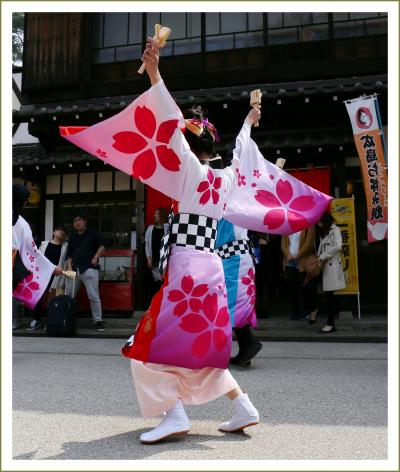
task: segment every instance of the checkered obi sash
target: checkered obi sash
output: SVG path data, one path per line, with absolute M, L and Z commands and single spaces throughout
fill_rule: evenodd
M 171 211 L 168 221 L 169 229 L 162 238 L 160 248 L 160 255 L 159 268 L 162 278 L 166 271 L 168 263 L 168 259 L 171 245 L 187 247 L 202 251 L 213 253 L 217 252 L 215 248 L 215 244 L 217 235 L 217 226 L 218 220 L 202 215 L 187 213 L 179 213 L 174 215 Z
M 218 248 L 217 252 L 219 256 L 223 259 L 227 259 L 233 256 L 238 255 L 242 255 L 249 254 L 252 258 L 255 265 L 257 260 L 253 245 L 250 240 L 236 240 L 225 244 Z

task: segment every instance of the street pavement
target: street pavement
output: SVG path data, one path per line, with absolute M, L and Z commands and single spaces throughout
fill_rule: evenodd
M 160 418 L 145 420 L 141 418 L 132 383 L 129 362 L 119 354 L 122 340 L 70 338 L 65 339 L 13 337 L 13 456 L 14 460 L 94 460 L 198 460 L 245 459 L 277 460 L 292 459 L 347 460 L 387 459 L 387 344 L 266 342 L 250 368 L 232 368 L 231 372 L 259 410 L 262 424 L 247 429 L 244 433 L 229 434 L 217 431 L 219 423 L 230 418 L 232 410 L 229 399 L 223 397 L 204 405 L 186 407 L 192 426 L 190 433 L 155 445 L 142 445 L 139 441 L 140 434 L 159 423 Z

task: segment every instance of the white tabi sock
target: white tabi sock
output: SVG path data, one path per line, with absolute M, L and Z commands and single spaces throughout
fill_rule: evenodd
M 259 422 L 259 414 L 257 410 L 249 399 L 247 394 L 242 393 L 232 401 L 234 408 L 234 414 L 230 421 L 221 424 L 219 428 L 220 431 L 229 432 L 235 432 L 240 431 L 247 427 L 258 424 Z
M 157 427 L 150 431 L 145 433 L 142 433 L 140 437 L 140 441 L 145 444 L 151 444 L 167 438 L 172 435 L 178 435 L 187 433 L 190 429 L 190 425 L 189 420 L 184 409 L 182 401 L 178 400 L 176 404 L 166 412 L 165 417 Z

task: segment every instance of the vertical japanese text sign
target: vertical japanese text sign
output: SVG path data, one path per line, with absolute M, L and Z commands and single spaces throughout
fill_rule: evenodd
M 333 200 L 331 204 L 331 212 L 336 221 L 337 226 L 340 228 L 342 237 L 342 247 L 341 254 L 342 266 L 344 271 L 346 283 L 346 288 L 336 292 L 336 294 L 359 294 L 357 247 L 355 220 L 354 201 L 352 198 L 339 198 Z
M 368 241 L 372 242 L 388 238 L 388 214 L 387 173 L 385 165 L 384 151 L 382 142 L 383 130 L 380 129 L 378 104 L 376 96 L 367 96 L 345 102 L 350 118 L 353 130 L 354 138 L 359 156 L 367 202 L 367 214 Z

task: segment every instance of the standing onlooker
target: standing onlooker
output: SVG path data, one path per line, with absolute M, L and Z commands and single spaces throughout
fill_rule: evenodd
M 292 312 L 291 319 L 304 319 L 305 315 L 300 313 L 299 300 L 301 291 L 303 295 L 305 309 L 310 317 L 315 317 L 317 312 L 317 292 L 316 281 L 312 279 L 303 285 L 306 273 L 302 264 L 305 257 L 315 253 L 315 226 L 289 235 L 282 236 L 281 243 L 281 248 L 284 255 L 284 265 L 287 278 L 289 295 L 292 308 Z
M 325 212 L 322 216 L 317 226 L 317 233 L 320 238 L 320 242 L 318 250 L 319 262 L 321 265 L 323 262 L 322 277 L 322 282 L 327 308 L 328 316 L 326 325 L 319 332 L 323 334 L 331 333 L 335 331 L 335 317 L 338 310 L 334 293 L 336 290 L 340 290 L 346 287 L 345 279 L 341 261 L 340 253 L 342 245 L 342 238 L 340 228 L 334 224 L 334 219 L 329 212 Z
M 274 301 L 278 293 L 280 276 L 282 267 L 280 244 L 280 235 L 261 233 L 254 233 L 257 237 L 258 253 L 257 258 L 255 284 L 256 282 L 256 305 L 257 315 L 266 318 L 269 316 L 272 302 Z
M 87 226 L 87 220 L 84 213 L 77 211 L 73 219 L 73 227 L 76 232 L 71 235 L 68 242 L 67 259 L 67 264 L 68 270 L 76 270 L 74 294 L 78 293 L 81 283 L 85 286 L 90 303 L 94 327 L 97 331 L 104 331 L 104 324 L 102 318 L 102 310 L 99 292 L 99 258 L 104 252 L 106 248 L 105 241 L 103 235 L 94 228 Z M 72 283 L 68 283 L 66 292 L 68 295 L 72 295 Z
M 67 244 L 65 241 L 66 232 L 64 227 L 60 225 L 55 225 L 53 232 L 53 238 L 47 241 L 43 241 L 39 248 L 40 251 L 54 264 L 60 267 L 64 267 L 67 249 Z M 31 322 L 27 330 L 30 331 L 40 328 L 42 325 L 41 320 L 43 295 L 35 307 L 32 311 L 33 320 Z M 62 275 L 57 276 L 53 275 L 46 289 L 45 294 L 49 293 L 48 302 L 55 294 L 55 290 L 63 285 L 66 277 Z
M 267 245 L 260 245 L 261 251 L 261 260 L 264 260 L 267 289 L 267 311 L 271 309 L 270 307 L 272 303 L 276 298 L 281 288 L 282 270 L 281 236 L 276 234 L 267 234 Z
M 147 266 L 151 272 L 150 282 L 151 292 L 151 298 L 160 288 L 162 283 L 158 267 L 160 256 L 160 247 L 162 238 L 168 230 L 167 213 L 164 208 L 157 208 L 154 213 L 154 223 L 147 228 L 145 235 L 145 249 L 147 261 Z
M 256 257 L 255 272 L 256 298 L 256 311 L 259 316 L 262 312 L 262 317 L 266 317 L 267 303 L 267 278 L 266 274 L 267 270 L 265 256 L 265 251 L 268 241 L 268 235 L 263 233 L 249 231 L 248 234 L 253 245 Z

